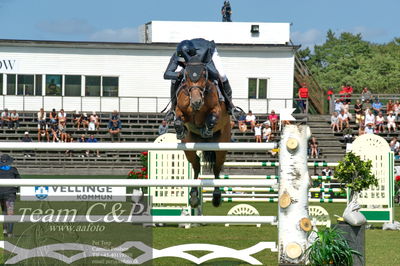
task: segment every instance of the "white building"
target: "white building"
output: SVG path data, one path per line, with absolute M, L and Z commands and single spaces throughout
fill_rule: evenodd
M 43 106 L 46 110 L 63 108 L 67 111 L 78 110 L 90 111 L 94 110 L 107 112 L 117 109 L 123 112 L 160 112 L 169 101 L 170 81 L 163 79 L 163 75 L 178 41 L 199 37 L 215 40 L 226 72 L 232 86 L 234 102 L 245 110 L 252 109 L 253 112 L 259 113 L 291 106 L 293 94 L 294 56 L 296 47 L 290 44 L 290 23 L 241 23 L 203 22 L 167 22 L 155 21 L 142 26 L 140 32 L 140 43 L 80 42 L 18 40 L 0 40 L 0 88 L 3 92 L 0 98 L 0 108 L 36 111 Z

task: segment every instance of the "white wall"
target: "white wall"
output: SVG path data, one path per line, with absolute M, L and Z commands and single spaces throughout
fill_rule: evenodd
M 168 102 L 170 82 L 162 78 L 174 49 L 163 47 L 159 49 L 134 48 L 128 49 L 94 49 L 72 48 L 14 47 L 0 46 L 0 60 L 4 58 L 17 61 L 18 69 L 17 74 L 57 74 L 86 75 L 119 76 L 119 93 L 121 100 L 103 97 L 101 104 L 99 97 L 87 97 L 83 100 L 75 97 L 66 97 L 63 103 L 60 97 L 51 97 L 44 101 L 39 97 L 25 97 L 23 104 L 20 96 L 6 96 L 4 101 L 0 103 L 0 107 L 6 107 L 17 106 L 35 110 L 43 101 L 46 108 L 51 107 L 57 108 L 90 110 L 96 109 L 101 106 L 103 110 L 111 110 L 121 108 L 121 111 L 137 111 L 138 105 L 141 111 L 160 111 Z M 294 65 L 293 52 L 286 48 L 275 48 L 270 50 L 254 51 L 247 47 L 237 49 L 219 47 L 219 51 L 225 70 L 232 85 L 234 98 L 248 98 L 248 78 L 269 78 L 267 98 L 292 98 L 293 90 L 293 72 Z M 252 100 L 252 112 L 266 112 L 266 100 Z M 141 99 L 143 100 L 122 98 L 125 97 L 165 97 L 165 99 Z M 275 101 L 270 108 L 279 109 L 284 105 L 282 101 Z M 237 101 L 237 105 L 247 105 L 248 100 Z M 242 107 L 247 110 L 247 106 Z

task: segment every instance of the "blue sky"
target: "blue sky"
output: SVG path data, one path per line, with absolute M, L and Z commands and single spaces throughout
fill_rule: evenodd
M 224 0 L 96 0 L 0 0 L 0 39 L 60 40 L 75 41 L 114 41 L 133 42 L 137 41 L 137 26 L 141 25 L 152 20 L 215 21 L 221 21 L 220 9 Z M 311 47 L 324 41 L 327 30 L 331 29 L 338 33 L 344 31 L 362 34 L 365 40 L 380 43 L 391 41 L 395 37 L 400 37 L 400 20 L 396 19 L 400 8 L 400 0 L 261 0 L 230 0 L 233 11 L 232 20 L 242 22 L 292 22 L 292 40 L 297 44 Z

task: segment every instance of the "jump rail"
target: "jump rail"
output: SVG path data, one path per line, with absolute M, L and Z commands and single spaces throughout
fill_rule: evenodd
M 166 151 L 173 150 L 196 151 L 196 150 L 211 151 L 225 150 L 234 151 L 244 151 L 242 150 L 251 151 L 270 150 L 277 147 L 277 143 L 145 143 L 132 142 L 116 143 L 32 143 L 10 142 L 0 142 L 0 150 L 23 150 L 46 151 L 84 150 L 93 150 L 108 151 L 112 150 L 129 151 L 165 150 Z

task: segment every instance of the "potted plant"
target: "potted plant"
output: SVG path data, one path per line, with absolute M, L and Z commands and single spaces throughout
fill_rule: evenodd
M 128 178 L 131 179 L 148 179 L 148 167 L 147 169 L 148 163 L 148 152 L 142 152 L 140 155 L 141 165 L 142 163 L 142 168 L 139 170 L 132 170 L 128 172 Z M 148 188 L 147 187 L 143 187 L 139 190 L 133 189 L 132 193 L 133 195 L 137 195 L 137 197 L 146 193 L 147 193 Z
M 350 201 L 345 210 L 343 216 L 347 222 L 349 222 L 351 225 L 358 226 L 366 222 L 365 218 L 359 211 L 360 208 L 357 201 L 358 195 L 362 190 L 367 188 L 371 186 L 371 185 L 376 186 L 378 185 L 378 181 L 375 176 L 371 171 L 372 165 L 372 160 L 364 161 L 357 155 L 352 152 L 348 152 L 343 159 L 335 169 L 334 175 L 337 180 L 346 187 L 350 189 L 350 193 L 349 197 Z M 349 219 L 349 213 L 353 222 L 354 223 L 350 222 L 345 218 Z M 361 216 L 364 217 L 364 222 L 361 221 Z
M 335 228 L 326 228 L 316 232 L 315 240 L 308 248 L 306 252 L 310 265 L 314 266 L 335 265 L 345 266 L 349 266 L 353 265 L 353 254 L 360 256 L 361 254 L 355 250 L 350 247 L 347 241 L 343 236 L 343 232 Z

